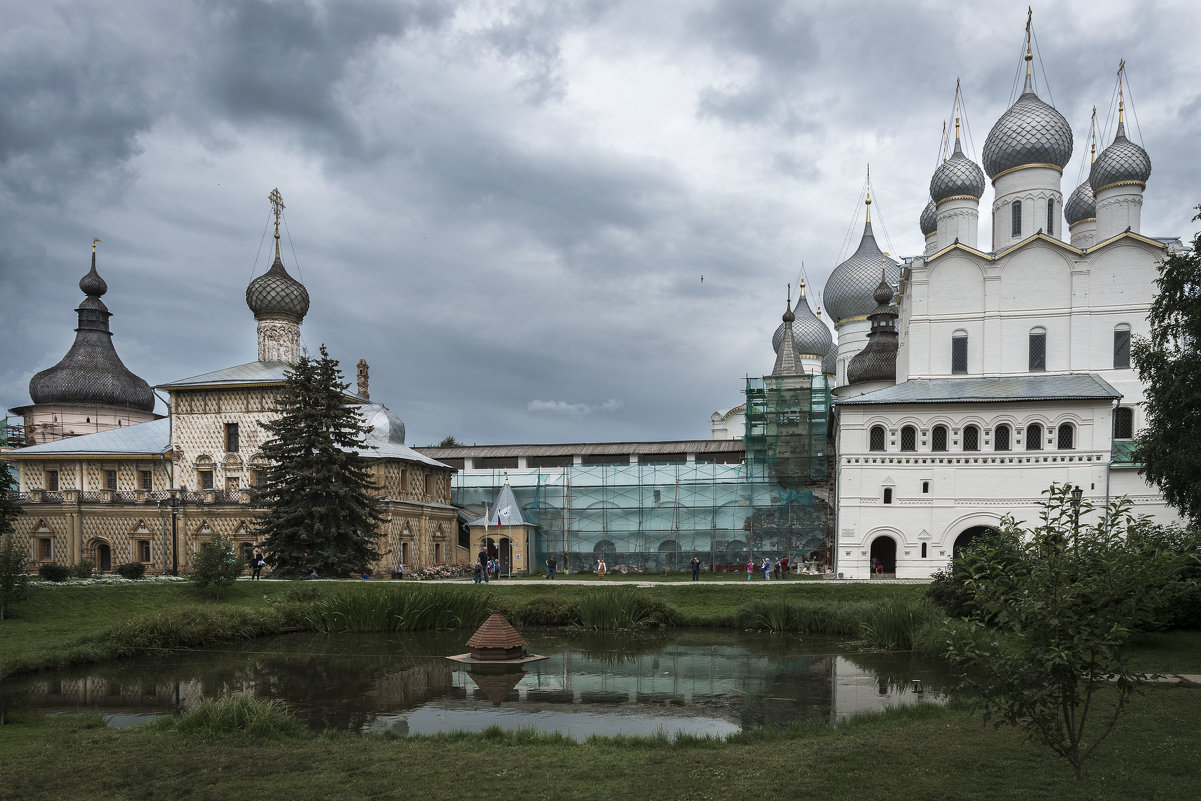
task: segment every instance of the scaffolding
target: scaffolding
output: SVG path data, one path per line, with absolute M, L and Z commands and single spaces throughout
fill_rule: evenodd
M 539 565 L 552 554 L 569 572 L 591 571 L 602 557 L 610 570 L 622 572 L 656 572 L 684 570 L 695 555 L 706 568 L 744 571 L 748 560 L 758 563 L 763 557 L 827 561 L 826 548 L 830 531 L 828 440 L 829 389 L 824 376 L 799 376 L 780 379 L 773 377 L 747 379 L 746 458 L 740 465 L 683 456 L 612 456 L 610 462 L 502 470 L 459 471 L 453 479 L 453 502 L 461 507 L 483 510 L 507 479 L 526 519 L 537 526 L 531 565 Z

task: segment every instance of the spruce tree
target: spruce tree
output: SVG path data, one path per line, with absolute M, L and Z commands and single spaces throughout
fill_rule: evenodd
M 1196 446 L 1201 440 L 1201 276 L 1201 232 L 1194 237 L 1192 250 L 1169 255 L 1161 262 L 1156 295 L 1149 312 L 1150 338 L 1136 337 L 1132 347 L 1133 363 L 1145 388 L 1145 427 L 1137 437 L 1135 459 L 1139 462 L 1142 475 L 1161 490 L 1167 503 L 1193 522 L 1201 521 L 1201 451 Z
M 376 547 L 380 511 L 368 462 L 361 452 L 366 449 L 365 435 L 368 431 L 355 405 L 348 399 L 341 371 L 322 345 L 319 359 L 310 359 L 306 354 L 288 374 L 288 380 L 277 405 L 279 417 L 263 425 L 272 437 L 262 446 L 262 455 L 268 463 L 261 485 L 253 492 L 254 503 L 266 509 L 254 526 L 261 538 L 266 560 L 280 576 L 298 577 L 315 570 L 319 575 L 332 577 L 363 573 L 380 555 Z
M 0 620 L 5 619 L 6 606 L 21 600 L 26 596 L 28 576 L 24 575 L 29 563 L 28 544 L 19 542 L 14 532 L 15 519 L 23 513 L 22 507 L 13 499 L 13 494 L 19 487 L 7 464 L 0 462 Z

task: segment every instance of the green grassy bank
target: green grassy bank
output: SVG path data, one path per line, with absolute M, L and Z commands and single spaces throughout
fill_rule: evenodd
M 265 799 L 393 798 L 614 799 L 634 792 L 645 798 L 732 799 L 752 798 L 893 799 L 1082 799 L 1183 799 L 1195 797 L 1201 741 L 1195 721 L 1201 714 L 1201 689 L 1177 685 L 1148 687 L 1087 767 L 1084 780 L 1076 783 L 1067 765 L 1011 729 L 995 730 L 965 710 L 924 705 L 856 719 L 838 727 L 810 726 L 788 732 L 743 734 L 721 743 L 692 738 L 596 739 L 580 744 L 565 738 L 524 733 L 401 738 L 384 735 L 313 735 L 282 730 L 258 736 L 156 724 L 127 730 L 107 730 L 96 717 L 28 718 L 0 728 L 0 799 Z

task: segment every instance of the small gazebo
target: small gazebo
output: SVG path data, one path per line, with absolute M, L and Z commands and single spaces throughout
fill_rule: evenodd
M 527 653 L 525 649 L 526 642 L 501 613 L 494 611 L 466 643 L 471 653 L 448 656 L 450 660 L 470 665 L 518 666 L 548 658 L 541 655 Z

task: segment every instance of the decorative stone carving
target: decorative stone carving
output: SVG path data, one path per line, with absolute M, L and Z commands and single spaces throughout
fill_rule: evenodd
M 291 321 L 275 319 L 258 320 L 258 360 L 263 361 L 282 361 L 294 364 L 298 362 L 300 357 L 300 332 L 298 324 Z

